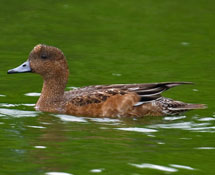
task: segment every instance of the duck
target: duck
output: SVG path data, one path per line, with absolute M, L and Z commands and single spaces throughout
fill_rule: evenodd
M 181 85 L 192 84 L 192 82 L 163 82 L 155 83 L 133 84 L 122 84 L 100 85 L 93 85 L 77 88 L 69 91 L 65 91 L 66 85 L 68 80 L 69 72 L 68 64 L 63 52 L 56 47 L 43 44 L 37 44 L 30 53 L 26 62 L 15 68 L 8 70 L 8 74 L 21 73 L 29 72 L 39 74 L 43 79 L 43 85 L 40 96 L 35 106 L 35 109 L 44 112 L 64 114 L 79 116 L 102 117 L 107 117 L 111 118 L 120 117 L 134 117 L 179 115 L 187 111 L 195 109 L 203 109 L 207 106 L 203 104 L 195 104 L 178 101 L 161 96 L 162 92 L 174 87 Z

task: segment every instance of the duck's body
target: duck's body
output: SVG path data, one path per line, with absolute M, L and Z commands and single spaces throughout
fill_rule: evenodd
M 54 90 L 51 96 L 50 91 L 54 84 L 50 84 L 50 88 L 47 88 L 47 94 L 43 87 L 42 94 L 36 105 L 36 110 L 58 113 L 64 113 L 79 116 L 112 117 L 128 117 L 155 116 L 172 115 L 176 115 L 191 109 L 202 108 L 204 105 L 193 104 L 189 104 L 177 101 L 172 100 L 168 98 L 161 97 L 160 94 L 171 87 L 177 86 L 181 84 L 186 84 L 186 82 L 180 82 L 176 83 L 162 83 L 146 84 L 114 85 L 109 85 L 107 86 L 103 85 L 91 86 L 80 88 L 74 90 L 63 92 L 62 99 L 56 98 L 60 100 L 49 99 L 49 97 L 57 97 L 56 92 Z
M 205 108 L 205 106 L 201 104 L 190 104 L 172 100 L 172 99 L 161 97 L 161 93 L 169 88 L 184 84 L 191 84 L 188 82 L 172 82 L 162 83 L 140 84 L 125 84 L 103 85 L 90 86 L 64 92 L 68 78 L 69 73 L 66 60 L 62 52 L 58 49 L 54 47 L 43 45 L 36 45 L 30 54 L 28 61 L 16 68 L 8 71 L 8 73 L 33 72 L 40 74 L 43 78 L 44 82 L 41 95 L 36 105 L 36 109 L 40 111 L 69 114 L 79 116 L 109 117 L 132 117 L 153 116 L 176 115 L 189 110 Z

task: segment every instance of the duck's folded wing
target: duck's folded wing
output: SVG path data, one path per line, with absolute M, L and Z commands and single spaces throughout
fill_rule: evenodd
M 138 106 L 144 103 L 151 102 L 149 101 L 155 100 L 161 97 L 161 93 L 169 89 L 170 88 L 184 84 L 193 84 L 190 82 L 161 82 L 163 83 L 158 83 L 138 84 L 122 84 L 106 85 L 102 85 L 90 86 L 76 89 L 78 90 L 72 90 L 72 101 L 77 104 L 84 104 L 82 105 L 93 103 L 98 103 L 106 101 L 110 97 L 118 94 L 123 95 L 130 93 L 136 93 L 140 98 L 139 102 L 134 106 Z M 71 95 L 71 90 L 70 93 Z
M 191 82 L 162 82 L 160 83 L 153 83 L 137 84 L 118 84 L 108 85 L 104 85 L 88 86 L 88 87 L 96 89 L 109 89 L 114 88 L 124 90 L 134 91 L 142 89 L 140 90 L 151 90 L 157 88 L 162 88 L 167 90 L 167 89 L 178 86 L 184 84 L 194 84 Z
M 130 92 L 134 92 L 138 94 L 141 97 L 140 102 L 146 102 L 157 99 L 157 98 L 161 97 L 161 93 L 173 87 L 175 87 L 184 84 L 194 84 L 191 82 L 164 82 L 160 83 L 156 83 L 138 84 L 119 84 L 103 86 L 103 85 L 94 86 L 95 89 L 118 89 Z

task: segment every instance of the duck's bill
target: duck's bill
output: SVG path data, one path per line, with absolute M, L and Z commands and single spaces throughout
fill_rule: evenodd
M 8 74 L 19 73 L 31 72 L 32 71 L 30 66 L 30 62 L 28 60 L 19 66 L 13 69 L 8 70 Z

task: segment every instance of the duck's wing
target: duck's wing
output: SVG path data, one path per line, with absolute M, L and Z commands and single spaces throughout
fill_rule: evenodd
M 169 89 L 170 88 L 178 86 L 184 84 L 193 84 L 190 82 L 164 82 L 160 83 L 156 83 L 138 84 L 123 84 L 105 85 L 101 85 L 89 86 L 81 88 L 71 91 L 68 93 L 72 102 L 77 105 L 84 105 L 94 103 L 98 103 L 106 101 L 106 100 L 112 96 L 119 94 L 121 95 L 125 95 L 129 93 L 136 93 L 140 98 L 139 102 L 134 106 L 138 106 L 144 103 L 151 102 L 149 101 L 155 100 L 161 97 L 161 93 Z
M 118 89 L 123 90 L 129 92 L 134 92 L 138 94 L 141 98 L 140 97 L 140 102 L 146 102 L 154 100 L 160 97 L 161 97 L 161 93 L 173 87 L 175 87 L 184 84 L 194 84 L 191 82 L 164 82 L 160 83 L 156 83 L 138 84 L 123 84 L 105 85 L 107 86 L 102 85 L 94 86 L 95 89 L 108 89 L 106 90 L 114 89 Z
M 100 103 L 104 102 L 108 99 L 118 94 L 119 95 L 124 95 L 130 93 L 127 91 L 114 88 L 110 89 L 98 89 L 94 87 L 90 86 L 89 87 L 79 88 L 75 90 L 69 91 L 64 94 L 66 99 L 73 104 L 74 104 L 77 106 L 84 106 L 84 105 Z

